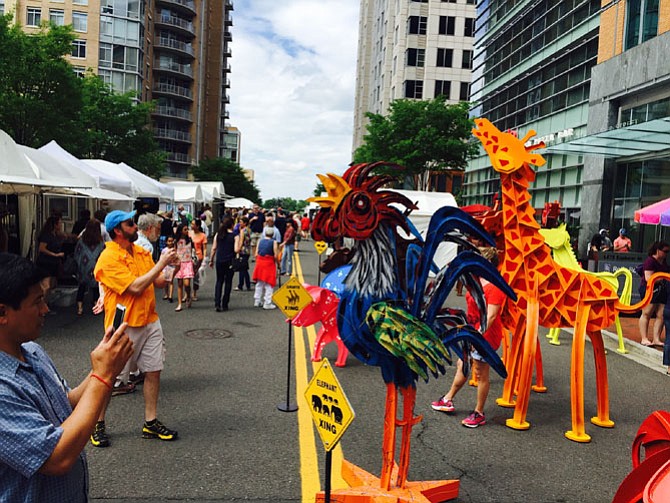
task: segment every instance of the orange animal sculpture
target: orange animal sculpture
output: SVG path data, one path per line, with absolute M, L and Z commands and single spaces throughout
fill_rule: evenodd
M 473 133 L 481 142 L 491 161 L 493 167 L 500 175 L 502 195 L 502 222 L 504 238 L 504 253 L 499 264 L 499 271 L 517 294 L 517 301 L 507 300 L 502 319 L 505 327 L 513 333 L 512 344 L 506 363 L 508 374 L 499 405 L 515 407 L 514 416 L 506 422 L 508 427 L 520 430 L 528 429 L 531 425 L 526 421 L 533 368 L 538 352 L 538 326 L 553 327 L 574 327 L 571 363 L 571 402 L 572 420 L 571 429 L 564 434 L 568 439 L 578 442 L 589 442 L 591 437 L 585 432 L 584 415 L 584 359 L 585 337 L 589 336 L 593 347 L 596 372 L 597 414 L 590 422 L 602 427 L 614 427 L 609 415 L 609 397 L 606 359 L 601 330 L 612 324 L 616 315 L 617 292 L 610 284 L 597 277 L 558 265 L 552 258 L 551 251 L 540 234 L 528 188 L 536 176 L 530 165 L 541 166 L 546 162 L 541 155 L 532 153 L 535 149 L 544 147 L 542 143 L 526 147 L 525 143 L 536 134 L 532 130 L 522 139 L 500 131 L 487 119 L 476 119 Z

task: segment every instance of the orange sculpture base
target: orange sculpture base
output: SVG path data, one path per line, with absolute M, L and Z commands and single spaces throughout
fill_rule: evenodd
M 460 481 L 454 480 L 411 482 L 407 481 L 404 488 L 394 487 L 384 489 L 380 487 L 380 479 L 359 467 L 343 459 L 342 470 L 342 477 L 351 486 L 348 488 L 331 491 L 330 501 L 334 503 L 436 503 L 451 500 L 458 497 Z M 316 503 L 325 503 L 325 492 L 319 492 L 316 496 Z M 395 464 L 392 479 L 396 478 L 398 468 Z

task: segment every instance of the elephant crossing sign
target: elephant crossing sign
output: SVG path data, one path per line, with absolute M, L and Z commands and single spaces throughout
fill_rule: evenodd
M 321 365 L 306 388 L 305 395 L 313 420 L 326 451 L 330 451 L 337 443 L 354 418 L 355 414 L 328 360 L 325 357 Z

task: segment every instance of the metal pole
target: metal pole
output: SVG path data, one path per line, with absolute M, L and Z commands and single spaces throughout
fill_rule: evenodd
M 318 277 L 317 286 L 321 286 L 321 266 L 322 254 L 319 253 L 318 270 Z
M 331 483 L 332 459 L 332 450 L 326 451 L 325 464 L 325 503 L 330 503 Z
M 290 402 L 290 388 L 291 374 L 292 340 L 292 320 L 289 320 L 288 325 L 288 341 L 287 376 L 286 399 L 285 403 L 280 404 L 276 407 L 281 411 L 286 412 L 295 412 L 298 408 L 297 404 Z

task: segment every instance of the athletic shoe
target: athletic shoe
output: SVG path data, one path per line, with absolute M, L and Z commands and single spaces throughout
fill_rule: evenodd
M 127 394 L 134 392 L 136 388 L 134 384 L 130 382 L 126 384 L 118 381 L 114 384 L 112 392 L 112 396 L 115 396 Z
M 486 424 L 485 416 L 475 411 L 473 411 L 468 417 L 462 420 L 462 424 L 467 427 L 472 428 L 476 428 L 479 426 Z
M 95 428 L 90 438 L 91 443 L 93 446 L 102 448 L 110 446 L 109 438 L 106 433 L 105 425 L 105 421 L 97 421 L 95 427 Z
M 275 304 L 269 303 L 270 304 L 265 304 L 261 307 L 263 307 L 263 309 L 268 310 L 276 309 L 277 308 Z
M 254 307 L 258 307 L 259 308 L 263 306 L 262 302 L 258 301 L 254 302 Z
M 145 422 L 143 426 L 142 434 L 142 438 L 149 439 L 158 439 L 166 441 L 170 441 L 174 440 L 178 438 L 178 432 L 167 428 L 161 422 L 156 419 L 152 424 Z
M 451 413 L 455 411 L 455 407 L 451 399 L 446 400 L 443 396 L 437 401 L 433 401 L 430 406 L 435 410 L 447 413 Z
M 145 375 L 143 372 L 139 372 L 135 374 L 134 373 L 130 373 L 129 377 L 129 381 L 130 383 L 135 385 L 140 384 L 144 382 Z

